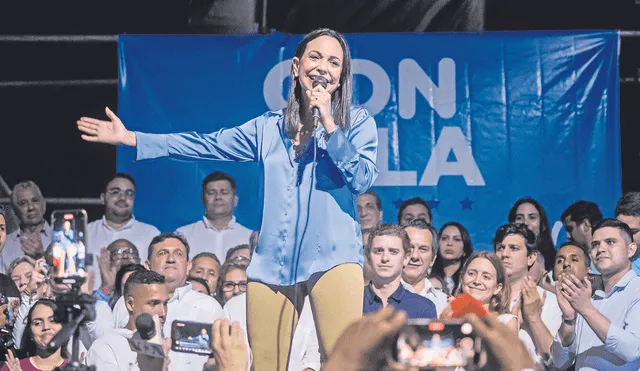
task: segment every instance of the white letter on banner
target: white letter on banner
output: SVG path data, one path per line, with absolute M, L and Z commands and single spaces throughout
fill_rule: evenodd
M 482 175 L 472 154 L 470 146 L 459 127 L 444 127 L 433 149 L 425 171 L 420 181 L 420 186 L 436 186 L 441 176 L 446 175 L 462 175 L 468 186 L 484 186 L 485 182 Z M 456 158 L 456 162 L 447 162 L 448 155 L 452 150 Z
M 376 162 L 379 172 L 379 173 L 374 186 L 416 186 L 417 175 L 416 171 L 390 171 L 388 168 L 389 155 L 388 154 L 388 129 L 384 128 L 377 128 L 378 136 L 378 149 Z
M 286 101 L 282 95 L 283 89 L 283 83 L 290 75 L 292 60 L 289 59 L 278 63 L 270 70 L 265 78 L 263 88 L 263 95 L 266 103 L 270 110 L 275 111 L 286 107 Z
M 385 70 L 376 63 L 372 61 L 364 59 L 353 59 L 352 62 L 353 74 L 360 74 L 365 76 L 372 82 L 372 94 L 370 98 L 367 102 L 362 104 L 374 116 L 381 112 L 387 104 L 391 93 L 391 84 L 388 75 Z
M 399 113 L 402 118 L 406 119 L 410 119 L 414 117 L 416 109 L 416 89 L 420 91 L 434 110 L 443 118 L 447 119 L 453 117 L 456 111 L 455 62 L 450 58 L 443 58 L 438 65 L 438 76 L 439 86 L 436 86 L 431 79 L 418 64 L 414 59 L 404 59 L 399 64 Z

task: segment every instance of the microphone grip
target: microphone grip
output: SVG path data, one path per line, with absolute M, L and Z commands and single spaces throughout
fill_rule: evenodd
M 313 107 L 312 114 L 314 125 L 314 127 L 317 127 L 319 123 L 320 119 L 319 109 L 317 107 Z

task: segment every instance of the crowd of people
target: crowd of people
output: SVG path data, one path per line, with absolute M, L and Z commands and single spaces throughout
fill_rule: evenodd
M 305 36 L 294 51 L 286 109 L 267 112 L 239 126 L 208 133 L 152 134 L 128 130 L 120 119 L 107 107 L 108 121 L 83 116 L 76 122 L 85 141 L 135 147 L 137 161 L 161 158 L 258 162 L 263 170 L 264 199 L 262 225 L 254 232 L 237 222 L 234 212 L 238 197 L 234 178 L 216 171 L 202 180 L 203 219 L 165 233 L 133 217 L 137 183 L 129 174 L 115 174 L 100 196 L 105 206 L 103 217 L 72 233 L 72 223 L 66 223 L 62 235 L 44 219 L 46 204 L 39 186 L 27 180 L 14 186 L 11 206 L 20 220 L 20 227 L 6 236 L 5 212 L 0 213 L 0 279 L 0 339 L 6 355 L 2 370 L 50 370 L 78 359 L 99 370 L 133 370 L 308 371 L 401 369 L 414 366 L 413 362 L 447 366 L 473 357 L 473 364 L 457 364 L 465 369 L 507 370 L 552 369 L 603 370 L 639 370 L 640 364 L 639 278 L 633 268 L 640 236 L 640 192 L 623 195 L 611 218 L 605 218 L 595 203 L 581 200 L 569 205 L 561 217 L 569 241 L 556 249 L 543 205 L 531 198 L 519 199 L 505 215 L 505 225 L 494 227 L 493 252 L 474 250 L 470 234 L 461 222 L 449 221 L 436 228 L 429 205 L 421 198 L 408 199 L 399 208 L 396 224 L 382 224 L 381 200 L 372 189 L 379 171 L 376 164 L 378 140 L 375 119 L 365 108 L 353 106 L 351 58 L 345 38 L 334 30 L 318 29 Z M 65 334 L 65 315 L 81 289 L 85 303 L 96 299 L 72 343 L 63 344 L 55 334 Z M 201 342 L 188 337 L 176 347 L 173 325 L 189 322 L 209 337 L 212 353 L 187 352 Z M 438 323 L 442 332 L 420 339 L 399 336 L 410 319 Z M 459 348 L 451 337 L 460 297 L 478 308 L 460 327 Z M 65 278 L 76 257 L 83 259 L 78 270 L 89 275 L 85 282 Z M 475 349 L 471 333 L 483 340 L 484 350 Z
M 436 229 L 428 203 L 418 197 L 408 200 L 399 207 L 396 224 L 382 224 L 381 200 L 372 189 L 357 197 L 365 257 L 362 321 L 378 318 L 388 306 L 402 311 L 407 319 L 452 319 L 451 298 L 466 292 L 479 301 L 512 338 L 519 340 L 532 361 L 541 369 L 638 369 L 640 365 L 640 315 L 637 241 L 640 237 L 640 193 L 627 193 L 620 199 L 611 218 L 605 218 L 595 202 L 576 201 L 560 216 L 569 240 L 556 248 L 549 235 L 549 221 L 542 205 L 530 198 L 519 199 L 505 216 L 505 224 L 497 228 L 493 242 L 494 251 L 474 251 L 468 231 L 458 222 L 449 222 Z M 203 219 L 168 233 L 133 218 L 136 191 L 135 179 L 124 173 L 115 174 L 100 196 L 105 203 L 104 217 L 88 224 L 85 239 L 88 253 L 96 255 L 96 265 L 88 267 L 89 277 L 82 289 L 96 298 L 96 319 L 83 325 L 80 332 L 81 361 L 102 370 L 128 370 L 141 365 L 138 356 L 127 343 L 136 330 L 135 318 L 144 313 L 154 316 L 168 337 L 174 319 L 216 324 L 212 331 L 214 340 L 223 325 L 228 336 L 235 334 L 236 353 L 211 346 L 222 355 L 215 357 L 168 351 L 168 370 L 221 368 L 225 362 L 249 370 L 253 357 L 246 333 L 247 273 L 259 234 L 239 224 L 234 214 L 237 197 L 234 178 L 224 172 L 213 172 L 202 183 Z M 53 259 L 52 227 L 45 219 L 46 201 L 37 184 L 27 181 L 14 186 L 11 205 L 20 221 L 20 228 L 7 235 L 4 209 L 0 209 L 0 268 L 4 274 L 1 290 L 8 302 L 1 307 L 0 322 L 11 335 L 16 351 L 6 353 L 4 370 L 50 370 L 69 361 L 71 347 L 67 344 L 51 354 L 46 345 L 61 328 L 56 318 L 56 297 L 71 288 L 54 280 L 57 274 Z M 328 368 L 336 362 L 322 357 L 308 296 L 292 337 L 289 370 L 317 370 Z M 246 360 L 240 362 L 219 359 L 226 354 Z

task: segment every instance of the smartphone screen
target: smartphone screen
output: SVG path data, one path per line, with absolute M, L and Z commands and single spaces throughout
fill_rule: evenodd
M 53 234 L 52 238 L 53 248 L 53 275 L 58 278 L 87 277 L 87 259 L 85 238 L 86 236 L 87 214 L 85 210 L 57 210 L 52 213 L 52 218 Z
M 400 331 L 395 346 L 394 360 L 408 367 L 416 367 L 420 369 L 428 369 L 440 367 L 465 367 L 473 363 L 475 357 L 480 351 L 480 340 L 475 338 L 472 325 L 464 320 L 409 320 L 408 325 Z
M 176 352 L 191 353 L 202 355 L 208 355 L 212 353 L 211 340 L 211 336 L 212 324 L 175 320 L 172 324 L 171 336 L 172 342 L 171 349 Z

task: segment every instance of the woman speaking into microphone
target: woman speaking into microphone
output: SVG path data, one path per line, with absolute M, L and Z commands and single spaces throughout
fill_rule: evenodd
M 305 299 L 309 294 L 322 352 L 325 357 L 329 354 L 342 331 L 362 314 L 364 281 L 362 273 L 363 249 L 356 197 L 370 188 L 376 179 L 377 129 L 373 117 L 365 109 L 352 106 L 352 80 L 350 51 L 342 35 L 329 29 L 319 29 L 305 36 L 296 49 L 292 64 L 288 100 L 284 110 L 267 112 L 241 125 L 208 134 L 187 133 L 171 134 L 152 134 L 128 131 L 118 117 L 107 108 L 108 121 L 82 117 L 77 123 L 85 141 L 135 146 L 137 160 L 165 157 L 192 160 L 252 161 L 261 164 L 264 180 L 263 218 L 257 247 L 247 272 L 249 280 L 247 296 L 247 327 L 256 370 L 285 370 L 293 331 Z

